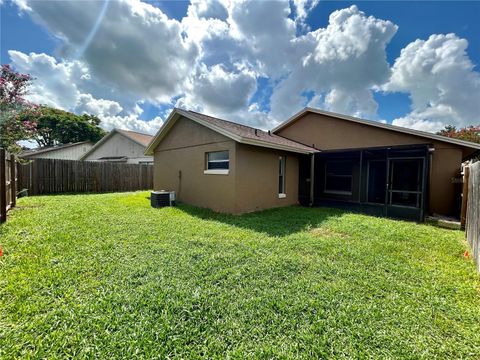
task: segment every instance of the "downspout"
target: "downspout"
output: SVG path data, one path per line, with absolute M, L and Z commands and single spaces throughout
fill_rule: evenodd
M 424 185 L 428 184 L 421 190 L 424 191 L 423 198 L 423 213 L 422 215 L 423 217 L 430 212 L 430 194 L 432 182 L 433 168 L 433 156 L 435 151 L 435 147 L 429 147 L 428 150 L 428 168 L 426 169 L 424 177 L 428 175 L 428 179 L 424 179 Z

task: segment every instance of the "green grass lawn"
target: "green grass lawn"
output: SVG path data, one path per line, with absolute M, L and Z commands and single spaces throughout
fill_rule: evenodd
M 480 358 L 480 278 L 475 272 L 473 262 L 463 256 L 466 246 L 462 232 L 320 208 L 316 209 L 293 207 L 240 216 L 222 215 L 183 205 L 175 208 L 155 209 L 150 207 L 147 192 L 114 194 L 55 196 L 22 198 L 6 224 L 0 226 L 0 240 L 4 253 L 0 260 L 0 358 L 63 358 L 67 357 L 110 358 L 321 358 Z

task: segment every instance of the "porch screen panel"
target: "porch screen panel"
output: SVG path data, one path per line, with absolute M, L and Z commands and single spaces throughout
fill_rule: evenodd
M 353 162 L 350 160 L 330 160 L 325 163 L 325 193 L 339 194 L 344 195 L 352 195 L 353 171 Z
M 367 199 L 369 203 L 384 204 L 385 202 L 386 178 L 386 160 L 371 160 L 368 162 L 368 166 L 367 189 L 368 195 Z
M 423 163 L 421 159 L 391 160 L 391 178 L 390 203 L 394 205 L 414 207 L 420 207 L 422 180 L 422 165 Z

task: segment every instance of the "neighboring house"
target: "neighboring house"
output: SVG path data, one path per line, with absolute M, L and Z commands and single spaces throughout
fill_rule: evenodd
M 127 130 L 114 129 L 99 141 L 86 153 L 79 160 L 90 161 L 100 161 L 119 162 L 133 164 L 153 164 L 153 157 L 144 155 L 145 149 L 153 137 L 150 135 Z
M 146 155 L 154 155 L 154 190 L 176 190 L 177 200 L 223 212 L 240 213 L 293 204 L 334 206 L 364 211 L 372 214 L 420 220 L 428 213 L 447 215 L 458 215 L 459 185 L 456 180 L 459 175 L 462 162 L 480 152 L 480 145 L 433 134 L 308 108 L 306 108 L 270 132 L 264 131 L 190 111 L 175 108 L 147 148 Z
M 35 149 L 24 151 L 19 155 L 21 158 L 28 159 L 51 159 L 74 160 L 79 160 L 81 156 L 85 154 L 87 151 L 93 147 L 93 143 L 88 141 L 66 144 L 65 144 L 48 147 L 43 147 Z

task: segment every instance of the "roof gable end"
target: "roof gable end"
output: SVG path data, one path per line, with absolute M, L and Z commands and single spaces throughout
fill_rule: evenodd
M 145 143 L 139 140 L 139 139 L 132 136 L 129 136 L 128 132 L 131 132 L 127 130 L 123 130 L 114 128 L 114 129 L 107 134 L 101 139 L 83 155 L 82 156 L 79 160 L 84 160 L 102 146 L 106 143 L 116 134 L 118 134 L 139 145 L 145 148 L 146 147 Z M 150 135 L 143 134 L 142 135 L 148 136 Z M 140 134 L 142 133 L 138 133 L 136 134 Z
M 176 122 L 180 117 L 184 117 L 237 142 L 250 145 L 271 148 L 300 153 L 311 153 L 316 151 L 315 149 L 271 133 L 267 133 L 261 130 L 240 124 L 194 112 L 181 109 L 175 108 L 150 143 L 145 151 L 145 155 L 153 155 L 155 149 L 160 143 Z

